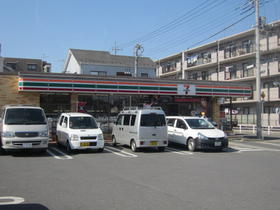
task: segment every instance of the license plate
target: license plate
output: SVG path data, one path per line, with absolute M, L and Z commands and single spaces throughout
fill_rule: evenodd
M 216 142 L 215 141 L 214 146 L 221 146 L 223 144 L 220 142 Z
M 21 145 L 25 148 L 32 148 L 32 143 L 24 143 Z
M 81 147 L 85 147 L 90 146 L 90 143 L 88 142 L 81 142 L 80 145 Z
M 150 145 L 155 146 L 157 145 L 157 141 L 152 141 L 151 140 Z

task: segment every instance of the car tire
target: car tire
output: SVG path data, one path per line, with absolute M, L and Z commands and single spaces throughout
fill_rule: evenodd
M 100 148 L 99 147 L 98 152 L 100 152 L 100 153 L 104 151 L 104 148 Z
M 165 147 L 158 147 L 158 151 L 160 152 L 164 152 L 165 151 Z
M 118 144 L 117 143 L 115 136 L 113 136 L 112 139 L 112 144 L 114 147 Z
M 70 145 L 69 141 L 67 141 L 66 145 L 66 149 L 67 153 L 71 154 L 73 151 Z
M 47 152 L 47 148 L 43 148 L 45 149 L 40 149 L 40 153 L 45 154 Z
M 133 152 L 137 152 L 136 142 L 133 140 L 132 139 L 130 146 L 130 147 Z
M 194 152 L 196 149 L 196 144 L 194 139 L 193 138 L 189 138 L 188 141 L 188 145 L 187 143 L 188 147 L 188 150 L 192 152 Z

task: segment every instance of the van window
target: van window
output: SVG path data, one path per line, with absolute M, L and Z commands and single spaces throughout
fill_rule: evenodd
M 132 115 L 131 118 L 131 124 L 129 125 L 134 126 L 135 125 L 136 115 Z
M 191 128 L 194 129 L 214 129 L 215 127 L 209 122 L 204 119 L 186 119 L 186 121 Z
M 152 114 L 142 114 L 141 117 L 140 125 L 144 127 L 160 126 L 164 126 L 166 125 L 165 116 L 162 114 L 150 113 Z
M 186 124 L 183 122 L 185 121 L 183 121 L 179 119 L 178 118 L 176 126 L 177 128 L 186 129 Z
M 123 115 L 119 115 L 117 120 L 116 125 L 122 125 L 122 120 L 124 116 Z
M 62 127 L 62 121 L 63 123 L 64 116 L 61 116 L 61 118 L 59 123 Z
M 94 119 L 95 118 L 89 117 L 70 117 L 69 126 L 70 128 L 75 129 L 97 129 L 98 127 Z
M 67 125 L 65 126 L 68 127 L 68 117 L 65 117 L 63 122 Z
M 26 125 L 30 125 L 45 124 L 47 123 L 46 120 L 45 116 L 42 110 L 40 109 L 21 108 L 12 108 L 6 110 L 5 123 L 5 124 Z
M 176 119 L 167 119 L 167 125 L 173 127 Z
M 129 125 L 130 119 L 130 115 L 124 115 L 124 120 L 123 125 Z

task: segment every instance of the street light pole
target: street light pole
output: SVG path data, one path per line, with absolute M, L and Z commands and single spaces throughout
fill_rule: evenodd
M 259 14 L 259 0 L 255 0 L 255 12 L 256 24 L 255 33 L 256 53 L 256 100 L 257 100 L 256 104 L 256 108 L 257 128 L 257 138 L 261 140 L 262 138 L 262 110 L 261 91 L 261 81 L 260 62 L 260 46 L 259 27 L 260 23 Z

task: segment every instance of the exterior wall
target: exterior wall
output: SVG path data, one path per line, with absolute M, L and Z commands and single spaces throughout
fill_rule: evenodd
M 4 58 L 0 57 L 0 72 L 3 72 L 4 70 Z
M 81 74 L 86 74 L 90 75 L 92 71 L 101 72 L 106 72 L 106 75 L 109 76 L 116 76 L 117 72 L 130 72 L 133 77 L 134 73 L 134 67 L 115 66 L 106 65 L 88 64 L 82 64 L 81 67 Z M 138 77 L 141 77 L 141 73 L 147 73 L 149 78 L 153 78 L 157 76 L 156 75 L 155 69 L 147 69 L 139 67 L 138 68 L 138 74 L 137 72 Z
M 36 106 L 40 106 L 40 95 L 39 93 L 27 92 L 19 92 L 18 89 L 18 76 L 14 75 L 1 75 L 0 78 L 0 107 L 1 107 L 8 104 L 28 104 Z
M 80 66 L 77 61 L 71 53 L 70 56 L 69 62 L 67 66 L 66 73 L 74 74 L 75 73 L 79 74 L 81 73 L 81 69 Z

